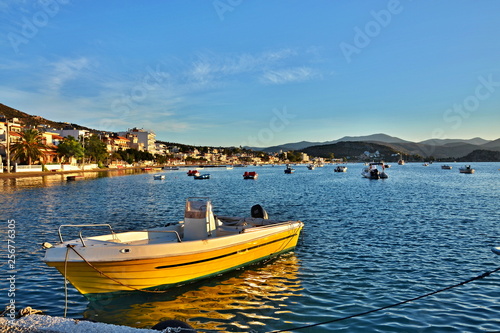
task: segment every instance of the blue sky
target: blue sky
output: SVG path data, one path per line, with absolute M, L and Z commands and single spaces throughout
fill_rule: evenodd
M 66 121 L 102 130 L 120 131 L 135 127 L 153 130 L 161 140 L 197 145 L 226 146 L 250 145 L 263 147 L 297 141 L 328 141 L 343 137 L 383 133 L 415 142 L 433 138 L 482 138 L 492 140 L 500 138 L 500 1 L 451 0 L 433 1 L 400 0 L 378 1 L 211 0 L 207 1 L 80 1 L 70 0 L 14 1 L 0 1 L 0 102 L 25 112 L 57 121 Z

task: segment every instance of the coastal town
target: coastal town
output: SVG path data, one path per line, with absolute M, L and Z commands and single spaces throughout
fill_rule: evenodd
M 284 163 L 295 162 L 310 163 L 312 159 L 304 153 L 283 152 L 273 153 L 258 152 L 240 147 L 197 147 L 158 141 L 153 131 L 135 127 L 121 132 L 109 132 L 77 128 L 69 124 L 60 128 L 54 128 L 44 124 L 40 124 L 35 126 L 27 124 L 18 118 L 8 119 L 0 114 L 0 172 L 8 173 L 58 171 L 75 171 L 107 168 L 111 169 L 128 168 L 157 165 L 164 166 L 213 165 L 235 165 Z M 312 162 L 323 163 L 324 159 L 320 158 Z
M 409 142 L 382 134 L 360 137 L 345 137 L 335 141 L 321 143 L 307 142 L 300 142 L 265 148 L 241 146 L 221 147 L 187 145 L 159 140 L 153 130 L 136 127 L 114 132 L 93 129 L 71 123 L 50 121 L 39 116 L 33 116 L 6 106 L 0 103 L 0 174 L 14 176 L 27 176 L 35 173 L 97 171 L 151 167 L 214 166 L 236 166 L 276 164 L 304 164 L 312 166 L 323 165 L 327 163 L 348 163 L 390 162 L 395 163 L 401 160 L 420 163 L 445 162 L 491 162 L 500 160 L 500 139 L 492 141 L 475 138 L 468 140 L 429 140 L 418 143 Z

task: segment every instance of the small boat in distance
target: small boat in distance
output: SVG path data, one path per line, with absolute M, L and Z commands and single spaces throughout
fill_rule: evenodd
M 257 173 L 252 171 L 253 172 L 246 172 L 243 174 L 243 178 L 246 179 L 256 179 L 258 178 L 258 174 Z
M 474 170 L 470 165 L 465 165 L 464 167 L 460 167 L 459 170 L 460 173 L 469 174 L 473 174 L 475 172 L 475 168 Z
M 199 175 L 199 171 L 195 169 L 196 170 L 188 170 L 187 175 L 190 176 L 194 176 Z
M 285 169 L 284 172 L 286 174 L 291 174 L 295 172 L 295 171 L 296 170 L 291 167 L 289 166 L 291 165 L 287 164 Z
M 210 174 L 197 174 L 199 175 L 194 175 L 194 179 L 201 180 L 206 179 L 210 179 Z
M 371 162 L 373 163 L 369 163 L 369 165 L 363 168 L 362 173 L 361 173 L 363 177 L 370 179 L 384 179 L 388 178 L 388 176 L 385 172 L 384 162 Z M 377 167 L 381 167 L 380 169 Z
M 67 176 L 66 179 L 68 181 L 74 181 L 85 178 L 81 175 L 69 175 L 71 176 Z
M 61 225 L 59 229 L 59 242 L 54 245 L 44 242 L 45 254 L 43 260 L 49 267 L 54 267 L 82 294 L 89 300 L 96 300 L 105 297 L 111 297 L 139 291 L 146 292 L 157 292 L 214 276 L 272 258 L 292 250 L 296 247 L 303 223 L 299 221 L 269 219 L 264 209 L 259 205 L 252 206 L 248 217 L 241 217 L 214 215 L 211 201 L 207 198 L 188 198 L 185 205 L 184 218 L 181 222 L 168 223 L 164 226 L 144 230 L 117 232 L 108 224 Z M 82 234 L 83 228 L 108 227 L 109 232 L 101 235 L 84 237 Z M 64 242 L 61 229 L 77 228 L 79 237 Z
M 402 159 L 401 159 L 399 160 L 398 161 L 398 165 L 404 165 L 405 163 L 406 162 Z
M 315 165 L 314 164 L 310 164 L 306 167 L 310 170 L 314 170 L 315 169 Z
M 452 168 L 452 166 L 448 165 L 443 165 L 442 164 L 441 169 L 447 170 L 451 170 Z
M 334 170 L 334 172 L 347 172 L 347 166 L 337 166 Z
M 165 175 L 154 175 L 154 180 L 163 180 L 165 179 Z

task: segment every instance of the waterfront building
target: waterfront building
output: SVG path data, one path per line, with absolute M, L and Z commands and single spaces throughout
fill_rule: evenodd
M 142 151 L 147 151 L 153 154 L 157 153 L 156 152 L 156 137 L 155 132 L 142 129 L 132 128 L 125 132 L 119 132 L 118 135 L 126 138 L 130 140 L 130 147 Z
M 56 133 L 65 138 L 71 136 L 78 140 L 83 137 L 84 138 L 90 137 L 91 135 L 90 131 L 86 130 L 80 130 L 73 128 L 68 128 L 64 129 L 51 129 L 50 132 L 52 132 Z
M 7 147 L 18 141 L 21 137 L 20 134 L 23 130 L 23 126 L 20 122 L 18 118 L 14 118 L 9 121 L 5 116 L 1 115 L 0 116 L 0 168 L 3 172 L 3 166 L 10 167 L 9 156 L 9 151 Z
M 57 151 L 57 145 L 65 139 L 57 133 L 49 132 L 41 132 L 42 138 L 42 142 L 46 147 L 41 150 L 43 154 L 41 160 L 45 163 L 59 163 L 60 161 Z
M 121 150 L 125 150 L 131 148 L 129 139 L 125 137 L 117 135 L 105 135 L 102 140 L 106 145 L 106 150 L 110 153 L 116 152 L 121 149 Z

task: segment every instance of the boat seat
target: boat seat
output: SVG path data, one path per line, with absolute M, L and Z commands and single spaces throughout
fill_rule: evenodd
M 217 218 L 219 222 L 219 226 L 223 225 L 226 226 L 262 226 L 272 224 L 278 222 L 269 219 L 249 217 L 242 218 L 238 217 L 222 216 L 217 216 Z
M 251 218 L 246 218 L 244 219 L 245 223 L 249 224 L 253 226 L 260 226 L 264 225 L 265 218 L 257 218 L 249 217 Z
M 245 221 L 244 222 L 245 219 L 240 217 L 222 216 L 216 216 L 216 218 L 223 224 L 221 225 L 233 226 L 242 225 Z
M 221 237 L 225 236 L 238 234 L 242 232 L 245 228 L 244 226 L 235 226 L 223 225 L 219 225 L 217 229 L 217 237 Z

